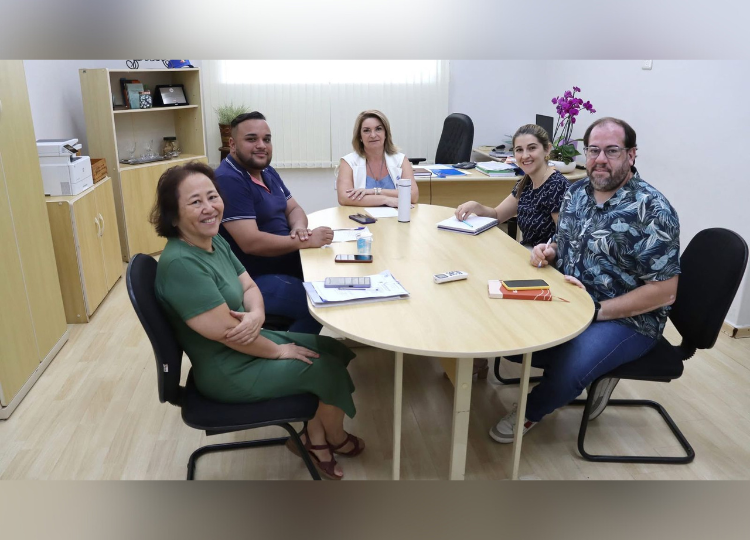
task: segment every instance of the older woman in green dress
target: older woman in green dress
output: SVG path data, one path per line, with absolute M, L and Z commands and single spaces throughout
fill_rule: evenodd
M 355 389 L 346 367 L 355 354 L 334 339 L 317 335 L 261 330 L 265 319 L 262 295 L 227 243 L 218 233 L 224 205 L 216 186 L 212 169 L 205 164 L 193 162 L 167 170 L 160 178 L 157 189 L 157 199 L 151 218 L 158 234 L 169 239 L 159 260 L 155 286 L 157 297 L 192 364 L 197 389 L 208 398 L 227 403 L 250 402 L 307 392 L 317 395 L 320 401 L 316 416 L 309 421 L 302 438 L 318 470 L 328 479 L 341 479 L 344 473 L 332 455 L 356 456 L 364 449 L 364 442 L 343 429 L 344 414 L 352 418 L 356 411 L 351 395 Z M 294 444 L 287 446 L 296 453 Z

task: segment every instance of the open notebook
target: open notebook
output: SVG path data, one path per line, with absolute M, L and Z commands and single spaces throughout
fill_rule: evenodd
M 489 229 L 497 225 L 499 221 L 495 218 L 481 217 L 473 215 L 460 222 L 455 216 L 453 216 L 438 223 L 437 225 L 439 229 L 447 230 L 465 234 L 476 235 Z

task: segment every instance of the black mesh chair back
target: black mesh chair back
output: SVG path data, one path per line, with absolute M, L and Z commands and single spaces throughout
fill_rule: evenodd
M 743 238 L 731 230 L 720 228 L 711 228 L 699 232 L 690 242 L 681 256 L 681 265 L 682 273 L 679 278 L 677 298 L 671 309 L 669 317 L 683 338 L 683 345 L 704 350 L 713 347 L 717 339 L 723 323 L 743 277 L 748 258 L 748 247 Z
M 452 113 L 445 119 L 439 143 L 437 148 L 435 160 L 435 164 L 453 164 L 470 160 L 473 145 L 474 129 L 473 123 L 470 117 L 464 114 L 458 113 Z
M 180 405 L 181 397 L 180 377 L 183 351 L 178 343 L 170 326 L 156 298 L 154 287 L 156 275 L 157 263 L 153 257 L 143 254 L 137 254 L 131 259 L 126 272 L 126 284 L 129 297 L 135 311 L 151 343 L 156 360 L 158 391 L 160 402 L 168 402 L 174 405 Z

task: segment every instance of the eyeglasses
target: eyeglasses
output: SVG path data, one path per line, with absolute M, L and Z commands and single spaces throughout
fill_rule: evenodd
M 614 159 L 619 158 L 624 150 L 628 150 L 631 148 L 627 148 L 616 146 L 610 146 L 606 148 L 605 147 L 604 152 L 607 159 Z M 598 158 L 603 149 L 595 146 L 584 147 L 584 153 L 587 159 L 594 159 Z

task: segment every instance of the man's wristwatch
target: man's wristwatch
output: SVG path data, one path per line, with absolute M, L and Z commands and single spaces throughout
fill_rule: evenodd
M 375 187 L 374 190 L 376 195 L 377 195 L 381 194 L 382 188 L 378 187 Z
M 597 322 L 601 307 L 601 303 L 595 300 L 594 303 L 594 315 L 592 321 L 593 322 Z

